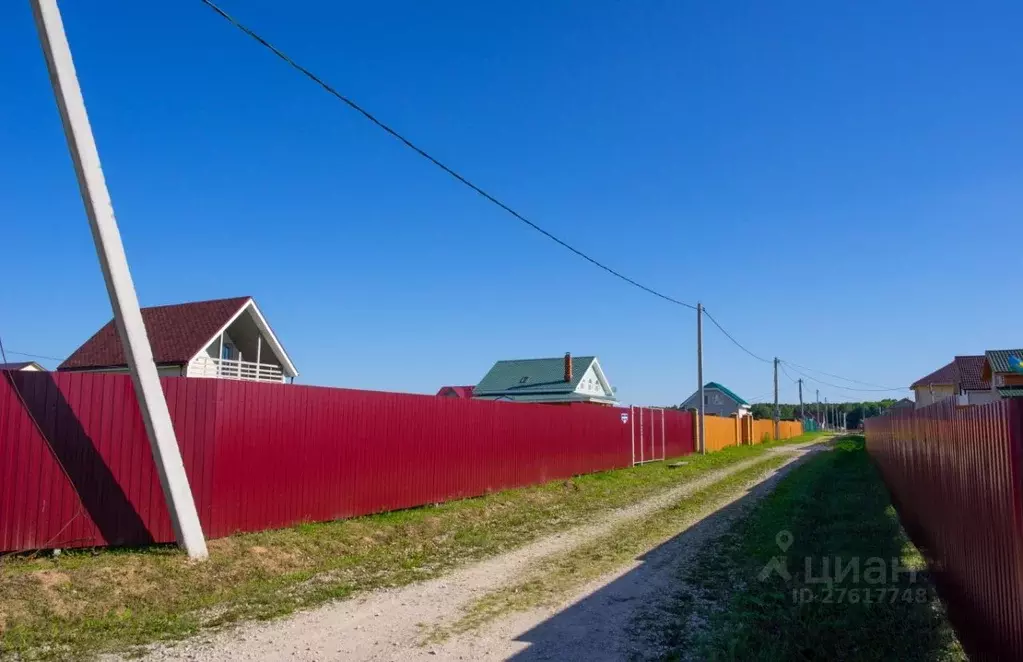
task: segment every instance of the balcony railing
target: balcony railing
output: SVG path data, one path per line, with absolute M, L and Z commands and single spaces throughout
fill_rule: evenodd
M 231 379 L 249 381 L 275 382 L 279 383 L 284 382 L 284 375 L 280 366 L 270 364 L 228 359 L 219 359 L 202 356 L 188 364 L 187 377 L 212 378 Z

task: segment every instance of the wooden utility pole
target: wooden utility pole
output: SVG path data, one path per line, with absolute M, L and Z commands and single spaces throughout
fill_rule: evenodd
M 119 335 L 177 541 L 193 559 L 206 558 L 208 553 L 193 497 L 189 486 L 168 408 L 159 380 L 106 183 L 56 0 L 30 0 L 36 25 L 56 100 L 113 312 L 115 325 Z
M 700 453 L 706 453 L 705 430 L 705 402 L 703 368 L 702 316 L 703 312 L 702 304 L 698 302 L 697 307 L 697 353 L 698 363 L 697 367 L 698 371 L 698 397 L 699 401 L 698 410 L 698 422 Z
M 822 423 L 820 402 L 819 389 L 816 389 L 816 413 L 817 421 L 819 426 L 823 427 Z
M 780 439 L 780 414 L 779 397 L 778 376 L 779 360 L 776 356 L 774 359 L 774 436 L 775 440 Z

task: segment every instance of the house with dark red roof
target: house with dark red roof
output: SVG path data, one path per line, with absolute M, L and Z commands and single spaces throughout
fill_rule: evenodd
M 447 397 L 463 399 L 472 399 L 475 386 L 469 385 L 467 386 L 444 386 L 438 391 L 436 395 L 442 397 Z
M 958 404 L 984 404 L 998 398 L 992 394 L 989 377 L 983 375 L 986 358 L 982 355 L 962 355 L 954 357 L 953 361 L 916 381 L 911 386 L 916 395 L 916 407 L 923 407 L 950 398 L 955 398 Z
M 141 312 L 158 372 L 162 376 L 176 376 L 276 382 L 282 383 L 297 376 L 298 371 L 251 296 L 141 308 Z M 111 319 L 57 367 L 58 371 L 123 372 L 128 370 L 121 340 Z
M 916 407 L 923 407 L 946 399 L 955 397 L 957 393 L 956 380 L 956 374 L 954 362 L 950 362 L 945 365 L 917 380 L 910 387 L 915 393 Z
M 998 399 L 997 391 L 992 390 L 990 376 L 985 376 L 984 369 L 987 364 L 987 358 L 983 355 L 970 355 L 966 356 L 956 356 L 954 360 L 956 369 L 959 404 L 984 404 L 992 402 Z

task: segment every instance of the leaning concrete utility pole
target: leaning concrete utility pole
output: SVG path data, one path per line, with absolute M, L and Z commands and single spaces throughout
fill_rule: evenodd
M 799 392 L 800 414 L 800 419 L 805 421 L 805 412 L 803 398 L 803 389 L 802 391 L 803 380 L 801 377 L 798 381 Z
M 120 337 L 177 540 L 192 559 L 202 559 L 208 556 L 206 544 L 177 443 L 167 404 L 161 387 L 99 158 L 97 150 L 56 0 L 30 0 L 45 59 L 113 311 L 115 324 Z
M 774 360 L 774 436 L 775 440 L 780 439 L 780 415 L 779 398 L 778 375 L 779 360 L 776 356 Z
M 698 302 L 697 307 L 697 323 L 698 387 L 698 397 L 699 401 L 698 412 L 698 424 L 700 446 L 699 453 L 706 453 L 705 432 L 705 403 L 703 369 L 702 315 L 703 311 L 702 304 Z

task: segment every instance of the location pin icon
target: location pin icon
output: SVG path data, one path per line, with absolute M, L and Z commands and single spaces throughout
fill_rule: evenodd
M 794 540 L 793 534 L 787 530 L 781 530 L 776 536 L 776 543 L 783 553 L 787 552 L 788 548 L 790 548 Z

